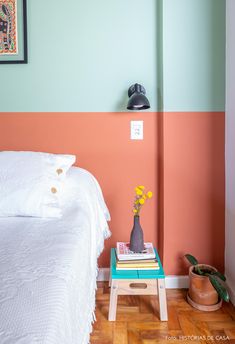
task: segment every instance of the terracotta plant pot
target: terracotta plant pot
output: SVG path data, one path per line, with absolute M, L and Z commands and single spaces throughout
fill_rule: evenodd
M 188 294 L 191 300 L 198 305 L 209 306 L 218 304 L 219 298 L 218 294 L 212 285 L 209 279 L 209 277 L 196 274 L 196 273 L 192 271 L 194 270 L 194 266 L 189 267 L 189 290 Z M 217 271 L 215 268 L 209 265 L 203 264 L 198 264 L 199 268 L 202 270 Z

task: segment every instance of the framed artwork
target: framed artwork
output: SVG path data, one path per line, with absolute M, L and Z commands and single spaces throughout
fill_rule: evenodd
M 0 0 L 0 64 L 11 64 L 26 63 L 28 62 L 27 39 L 27 7 L 26 0 Z

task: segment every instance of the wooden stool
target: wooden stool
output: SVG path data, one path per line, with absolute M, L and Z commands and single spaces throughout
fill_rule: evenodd
M 158 261 L 160 269 L 158 270 L 116 270 L 116 256 L 115 249 L 113 248 L 111 249 L 110 270 L 110 277 L 109 284 L 111 288 L 109 310 L 109 321 L 115 321 L 116 317 L 117 301 L 118 295 L 158 295 L 159 300 L 160 320 L 163 321 L 168 321 L 167 306 L 165 286 L 165 276 L 159 256 L 155 248 L 156 257 Z

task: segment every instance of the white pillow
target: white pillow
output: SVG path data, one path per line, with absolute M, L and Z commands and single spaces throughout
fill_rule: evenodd
M 2 151 L 0 154 L 0 216 L 24 216 L 47 217 L 60 217 L 62 213 L 60 207 L 59 199 L 64 179 L 68 170 L 76 160 L 75 155 L 66 155 L 37 152 L 17 151 Z

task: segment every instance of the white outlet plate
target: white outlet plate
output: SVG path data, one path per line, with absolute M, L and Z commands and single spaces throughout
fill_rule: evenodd
M 131 140 L 143 140 L 143 122 L 142 120 L 140 121 L 131 121 L 131 129 L 130 127 L 131 131 L 130 136 Z

